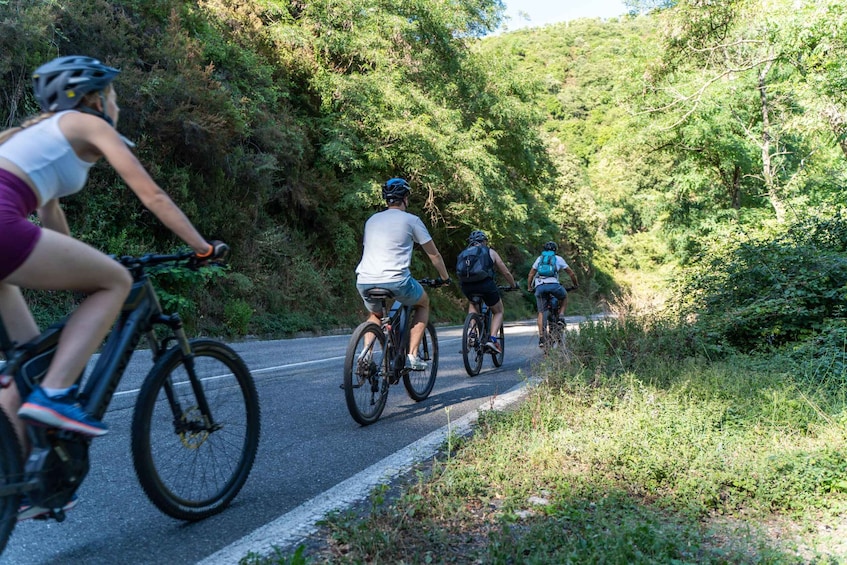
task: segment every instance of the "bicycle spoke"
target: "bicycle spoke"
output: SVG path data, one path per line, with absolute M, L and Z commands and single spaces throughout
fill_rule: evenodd
M 464 366 L 469 376 L 476 376 L 480 371 L 482 366 L 484 355 L 484 345 L 482 342 L 482 328 L 481 317 L 476 314 L 469 313 L 466 318 L 463 330 L 463 337 L 462 350 Z
M 352 335 L 345 355 L 344 376 L 343 386 L 348 410 L 355 421 L 362 425 L 367 425 L 376 421 L 383 411 L 387 398 L 388 388 L 387 375 L 390 360 L 385 345 L 385 336 L 378 324 L 366 323 L 359 326 Z
M 151 501 L 165 513 L 174 517 L 189 520 L 200 519 L 219 512 L 228 505 L 242 487 L 253 464 L 258 443 L 260 420 L 258 398 L 250 373 L 232 350 L 222 344 L 209 340 L 196 340 L 193 370 L 188 371 L 181 350 L 176 348 L 168 352 L 153 368 L 142 388 L 133 422 L 133 457 L 138 478 Z
M 427 363 L 427 368 L 422 371 L 406 371 L 403 376 L 404 385 L 410 398 L 416 401 L 420 401 L 426 399 L 433 389 L 437 373 L 439 358 L 439 352 L 436 332 L 432 323 L 428 323 L 426 327 L 417 353 L 419 358 Z

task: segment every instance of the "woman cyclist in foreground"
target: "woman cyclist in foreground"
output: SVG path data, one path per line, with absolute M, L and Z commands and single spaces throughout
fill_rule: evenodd
M 0 391 L 0 405 L 11 418 L 24 446 L 23 424 L 15 415 L 33 422 L 95 437 L 107 433 L 107 426 L 84 412 L 75 397 L 76 380 L 118 316 L 133 281 L 129 272 L 114 259 L 70 236 L 70 230 L 58 200 L 82 189 L 92 165 L 104 157 L 143 203 L 157 218 L 197 253 L 198 257 L 215 259 L 227 246 L 206 241 L 166 193 L 155 183 L 116 130 L 119 111 L 112 81 L 120 71 L 90 57 L 70 56 L 55 59 L 39 67 L 33 74 L 34 94 L 43 112 L 18 127 L 0 133 L 0 314 L 12 340 L 23 344 L 40 333 L 19 288 L 78 291 L 88 295 L 69 319 L 43 383 L 22 401 L 14 384 Z M 36 210 L 43 228 L 29 221 L 27 217 Z

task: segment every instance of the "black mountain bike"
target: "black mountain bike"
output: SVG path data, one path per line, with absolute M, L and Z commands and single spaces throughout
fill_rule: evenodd
M 134 285 L 89 377 L 85 380 L 78 398 L 85 410 L 97 419 L 103 417 L 142 335 L 148 339 L 154 363 L 138 393 L 131 429 L 132 456 L 136 474 L 146 495 L 162 512 L 177 519 L 195 521 L 217 514 L 227 507 L 243 486 L 253 465 L 260 437 L 260 407 L 255 383 L 243 360 L 228 345 L 209 339 L 187 339 L 179 314 L 164 314 L 147 273 L 151 266 L 162 265 L 197 265 L 193 252 L 170 255 L 125 256 L 118 259 L 133 274 Z M 89 471 L 89 449 L 91 438 L 72 432 L 26 424 L 32 450 L 24 465 L 20 443 L 5 413 L 0 409 L 0 553 L 4 548 L 16 523 L 21 497 L 25 495 L 31 504 L 51 510 L 44 517 L 64 521 L 63 506 L 69 502 Z M 4 326 L 0 322 L 0 346 L 7 359 L 0 372 L 0 384 L 7 387 L 13 378 L 23 398 L 43 379 L 65 325 L 64 321 L 54 324 L 29 343 L 19 345 L 11 342 Z M 157 327 L 166 329 L 164 338 L 157 339 Z
M 565 336 L 564 331 L 566 327 L 566 323 L 564 318 L 560 318 L 559 313 L 560 302 L 558 298 L 551 294 L 546 294 L 542 320 L 543 338 L 543 345 L 545 353 L 563 347 L 565 343 Z M 576 287 L 565 288 L 566 292 L 574 291 Z
M 393 299 L 392 291 L 375 287 L 368 292 L 370 298 L 382 301 L 382 319 L 379 325 L 369 321 L 360 324 L 352 334 L 345 355 L 343 385 L 347 407 L 354 420 L 362 426 L 371 424 L 378 420 L 384 410 L 390 385 L 398 384 L 401 379 L 410 398 L 415 401 L 425 400 L 431 393 L 436 379 L 439 356 L 438 343 L 435 328 L 432 322 L 428 322 L 417 353 L 419 358 L 427 363 L 427 368 L 421 371 L 409 369 L 406 365 L 410 329 L 414 308 L 397 303 L 389 310 L 388 305 Z M 441 286 L 433 279 L 419 279 L 420 284 L 427 287 Z
M 465 369 L 469 376 L 476 376 L 480 372 L 486 351 L 485 344 L 489 341 L 492 316 L 490 309 L 484 302 L 481 295 L 471 294 L 470 299 L 480 313 L 468 313 L 464 322 L 462 342 L 462 352 Z M 500 348 L 500 353 L 491 351 L 490 353 L 494 367 L 500 367 L 504 361 L 505 344 L 503 324 L 501 324 L 497 337 Z M 511 291 L 519 289 L 508 286 L 498 286 L 499 291 Z

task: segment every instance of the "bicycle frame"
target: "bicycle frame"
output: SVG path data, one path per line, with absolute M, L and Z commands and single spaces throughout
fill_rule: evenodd
M 154 362 L 166 351 L 168 342 L 176 338 L 185 354 L 190 356 L 191 348 L 178 314 L 164 315 L 149 276 L 144 272 L 142 261 L 146 258 L 188 258 L 188 253 L 181 256 L 147 256 L 135 263 L 126 264 L 133 258 L 120 259 L 133 274 L 134 282 L 117 321 L 109 335 L 97 362 L 78 397 L 87 412 L 99 420 L 103 418 L 138 343 L 143 335 L 147 335 Z M 88 448 L 91 438 L 72 433 L 27 424 L 26 429 L 33 447 L 25 464 L 23 482 L 5 486 L 1 494 L 28 493 L 36 504 L 51 497 L 52 507 L 59 507 L 70 498 L 88 472 Z M 26 344 L 18 345 L 10 339 L 4 323 L 0 319 L 0 346 L 7 361 L 0 368 L 0 374 L 14 377 L 21 398 L 25 398 L 42 380 L 47 371 L 63 330 L 67 322 L 66 318 L 49 327 L 41 334 Z M 45 476 L 54 447 L 54 440 L 62 441 L 64 449 L 70 449 L 73 453 L 58 456 L 59 463 L 68 474 L 63 485 L 57 485 L 55 478 Z M 204 393 L 200 387 L 194 386 L 200 410 L 212 421 Z M 173 334 L 158 343 L 154 331 L 154 325 L 167 325 Z M 61 487 L 67 490 L 58 497 L 54 491 Z M 58 509 L 57 520 L 63 520 L 62 512 Z M 84 371 L 75 379 L 78 384 L 84 375 Z
M 399 301 L 395 301 L 390 310 L 386 302 L 392 298 L 385 295 L 381 298 L 382 304 L 381 328 L 386 338 L 385 354 L 390 354 L 389 365 L 391 372 L 389 379 L 392 385 L 397 383 L 405 370 L 406 352 L 408 345 L 411 326 L 410 321 L 414 313 L 414 307 L 402 305 Z
M 481 343 L 483 343 L 489 339 L 492 317 L 492 313 L 490 309 L 483 299 L 482 295 L 473 294 L 470 298 L 471 303 L 475 304 L 483 321 L 482 331 L 479 337 Z
M 79 396 L 80 401 L 87 411 L 98 419 L 102 419 L 141 337 L 146 334 L 155 363 L 166 348 L 167 339 L 160 344 L 156 341 L 153 329 L 154 325 L 165 325 L 170 328 L 186 354 L 190 354 L 190 347 L 178 314 L 167 315 L 163 313 L 151 281 L 145 274 L 134 283 L 120 315 L 108 337 L 99 358 Z M 9 338 L 4 325 L 0 319 L 0 345 L 8 360 L 1 370 L 4 375 L 14 374 L 22 397 L 26 396 L 44 377 L 68 318 L 54 324 L 29 343 L 17 347 Z

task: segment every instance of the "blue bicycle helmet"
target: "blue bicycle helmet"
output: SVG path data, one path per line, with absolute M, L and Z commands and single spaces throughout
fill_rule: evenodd
M 557 244 L 553 241 L 549 241 L 544 244 L 543 249 L 545 251 L 557 251 Z
M 483 243 L 488 241 L 488 237 L 482 230 L 476 230 L 472 232 L 468 238 L 468 242 L 471 244 L 479 243 Z
M 411 193 L 411 187 L 405 179 L 399 178 L 391 178 L 384 183 L 382 187 L 382 197 L 389 203 L 400 201 Z
M 55 59 L 37 68 L 32 75 L 34 94 L 42 110 L 46 112 L 54 112 L 76 108 L 86 94 L 104 90 L 121 71 L 103 64 L 99 60 L 85 56 L 63 56 Z

